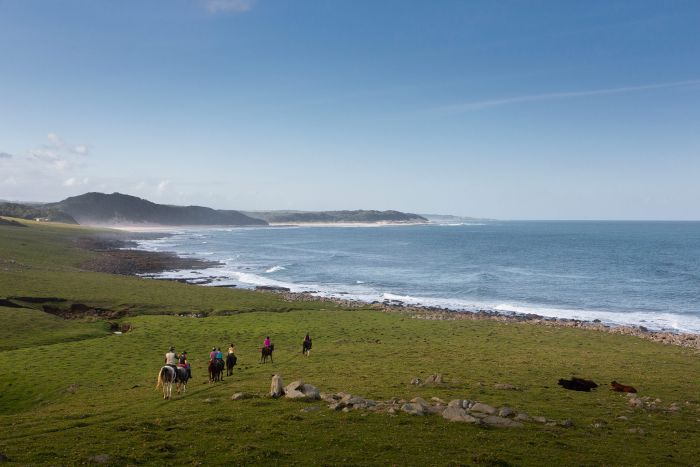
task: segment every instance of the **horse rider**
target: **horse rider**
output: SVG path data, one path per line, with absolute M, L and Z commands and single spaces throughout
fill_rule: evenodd
M 216 359 L 217 352 L 216 347 L 213 347 L 211 352 L 210 353 L 210 361 L 214 362 Z
M 178 360 L 178 366 L 184 368 L 186 368 L 188 373 L 188 378 L 192 378 L 191 366 L 187 359 L 187 352 L 183 351 Z
M 216 359 L 222 362 L 223 364 L 223 354 L 220 348 L 221 347 L 217 347 L 216 352 Z
M 177 365 L 178 357 L 176 353 L 175 352 L 175 347 L 171 346 L 168 351 L 165 355 L 165 365 L 172 367 L 174 369 L 176 369 Z
M 304 352 L 311 349 L 312 345 L 312 342 L 309 333 L 307 333 L 304 339 L 303 344 L 303 348 L 302 352 Z
M 271 337 L 267 336 L 264 341 L 263 347 L 269 348 L 271 347 L 271 343 L 270 338 Z
M 230 355 L 234 355 L 236 350 L 235 345 L 232 343 L 230 343 L 230 345 L 227 351 L 227 354 Z

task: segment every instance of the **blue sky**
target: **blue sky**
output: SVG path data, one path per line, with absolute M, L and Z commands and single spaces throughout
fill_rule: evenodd
M 87 191 L 124 192 L 161 202 L 241 209 L 386 209 L 513 219 L 700 219 L 700 2 L 694 1 L 443 1 L 147 0 L 0 0 L 0 199 L 52 201 Z

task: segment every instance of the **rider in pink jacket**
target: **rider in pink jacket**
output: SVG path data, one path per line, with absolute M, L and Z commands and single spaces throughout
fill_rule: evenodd
M 268 336 L 267 336 L 264 341 L 264 347 L 270 347 L 271 345 L 270 337 Z

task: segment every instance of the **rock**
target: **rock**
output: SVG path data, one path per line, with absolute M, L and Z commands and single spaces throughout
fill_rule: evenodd
M 241 392 L 237 393 L 236 393 L 231 396 L 231 400 L 240 400 L 247 399 L 252 397 L 252 395 L 247 393 Z
M 307 399 L 312 400 L 319 400 L 320 398 L 320 393 L 319 389 L 314 386 L 310 384 L 303 384 L 301 390 L 305 395 Z
M 519 413 L 514 417 L 514 420 L 521 421 L 529 421 L 530 419 L 529 415 L 527 413 L 523 412 Z
M 462 404 L 463 402 L 463 400 L 459 399 L 454 399 L 456 400 L 451 400 L 447 405 L 452 408 L 464 408 Z
M 519 389 L 515 386 L 511 384 L 503 383 L 505 384 L 495 384 L 494 388 L 498 390 L 517 390 Z
M 89 458 L 88 460 L 95 463 L 102 464 L 109 462 L 111 458 L 109 455 L 105 454 L 100 454 Z
M 547 419 L 545 417 L 541 416 L 534 416 L 533 415 L 532 420 L 538 423 L 546 423 L 547 421 Z
M 624 416 L 621 416 L 617 417 L 617 420 L 626 421 L 628 420 L 628 417 L 623 415 Z
M 417 398 L 413 398 L 410 402 L 414 404 L 417 404 L 421 406 L 423 410 L 428 409 L 426 408 L 430 407 L 430 404 L 422 398 L 420 397 L 415 397 Z
M 423 407 L 419 404 L 411 403 L 405 403 L 401 408 L 401 410 L 409 414 L 422 416 L 424 413 Z
M 443 378 L 442 374 L 434 374 L 432 375 L 431 375 L 426 379 L 425 384 L 443 384 Z
M 498 412 L 498 416 L 503 417 L 509 417 L 513 415 L 514 415 L 515 412 L 511 409 L 508 407 L 502 407 Z
M 627 430 L 628 433 L 632 433 L 643 434 L 646 432 L 641 428 L 631 428 Z
M 473 404 L 470 409 L 473 412 L 479 412 L 489 414 L 489 415 L 494 414 L 498 411 L 493 407 L 486 404 L 481 403 L 477 402 L 477 403 Z
M 395 415 L 396 414 L 396 410 L 392 407 L 387 410 L 387 413 L 391 415 Z
M 270 396 L 274 398 L 280 397 L 280 396 L 284 395 L 284 390 L 283 381 L 281 375 L 273 375 L 271 382 L 270 391 Z
M 431 397 L 431 401 L 436 402 L 436 403 L 445 405 L 446 404 L 445 401 L 437 397 Z
M 573 425 L 573 421 L 569 419 L 564 419 L 560 424 L 561 426 L 566 427 L 572 427 Z
M 412 385 L 422 385 L 423 383 L 423 381 L 419 378 L 413 378 L 410 383 Z
M 206 403 L 211 404 L 209 403 L 214 403 L 216 400 L 217 399 L 207 398 L 202 402 Z
M 324 401 L 324 402 L 333 403 L 336 401 L 336 400 L 333 395 L 331 395 L 324 393 L 320 393 L 320 399 Z
M 462 422 L 471 423 L 480 423 L 480 420 L 468 414 L 465 409 L 454 407 L 448 407 L 442 411 L 442 417 L 450 421 Z
M 489 426 L 511 428 L 521 427 L 524 425 L 521 423 L 507 418 L 494 415 L 490 415 L 482 419 L 482 422 Z
M 631 398 L 628 402 L 629 405 L 635 408 L 638 408 L 643 406 L 643 402 L 641 399 L 637 398 Z

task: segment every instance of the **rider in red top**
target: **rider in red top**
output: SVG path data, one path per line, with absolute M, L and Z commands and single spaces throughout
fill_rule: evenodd
M 268 335 L 264 341 L 264 347 L 268 347 L 268 349 L 271 345 L 270 337 Z

